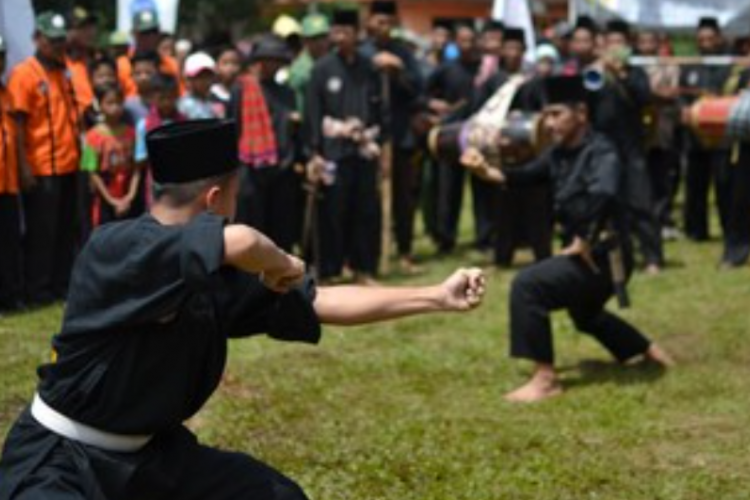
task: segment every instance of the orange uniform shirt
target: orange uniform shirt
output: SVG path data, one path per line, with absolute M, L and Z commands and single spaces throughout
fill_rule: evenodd
M 121 88 L 124 90 L 126 97 L 136 96 L 138 93 L 136 84 L 132 76 L 132 67 L 130 59 L 131 54 L 120 56 L 117 60 L 117 66 L 118 76 Z M 180 69 L 177 60 L 171 57 L 160 56 L 160 65 L 159 72 L 165 74 L 170 75 L 177 79 L 180 90 L 180 95 L 184 94 L 184 87 L 180 73 Z
M 8 90 L 0 83 L 0 195 L 17 194 L 19 191 L 19 168 L 16 143 L 16 122 L 13 113 L 13 104 L 11 96 Z
M 32 56 L 16 66 L 11 75 L 8 87 L 13 99 L 15 111 L 27 115 L 25 134 L 25 145 L 27 161 L 34 176 L 50 176 L 70 174 L 78 170 L 80 159 L 80 115 L 73 80 L 69 70 L 45 68 L 36 57 Z
M 80 112 L 82 113 L 94 102 L 94 95 L 93 88 L 90 82 L 88 71 L 88 65 L 86 59 L 77 59 L 67 58 L 66 63 L 70 72 L 71 79 L 74 86 Z

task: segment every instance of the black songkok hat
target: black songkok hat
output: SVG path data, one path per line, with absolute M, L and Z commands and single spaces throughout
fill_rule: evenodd
M 554 76 L 544 79 L 544 90 L 546 97 L 546 105 L 586 102 L 588 95 L 584 85 L 582 76 Z
M 512 41 L 516 41 L 521 43 L 525 45 L 525 31 L 520 28 L 511 27 L 507 27 L 504 31 L 503 41 L 506 42 Z
M 606 33 L 618 33 L 624 35 L 625 37 L 629 37 L 631 32 L 629 24 L 625 21 L 619 19 L 615 19 L 608 22 L 606 26 Z
M 355 9 L 337 8 L 339 9 L 334 10 L 332 17 L 331 25 L 347 26 L 351 26 L 357 28 L 359 25 L 359 11 Z
M 698 25 L 698 29 L 702 29 L 706 28 L 715 30 L 717 32 L 721 31 L 720 25 L 718 19 L 714 17 L 702 17 L 699 21 Z
M 485 33 L 495 31 L 499 31 L 504 32 L 506 28 L 503 22 L 499 20 L 491 19 L 487 19 L 484 24 L 482 28 L 482 33 Z
M 397 15 L 397 5 L 395 1 L 389 0 L 374 0 L 370 5 L 370 14 L 381 14 L 393 16 Z
M 434 18 L 432 22 L 432 28 L 434 29 L 441 28 L 452 32 L 454 30 L 455 20 L 448 18 Z
M 575 29 L 585 29 L 589 31 L 594 34 L 595 34 L 599 31 L 598 26 L 595 20 L 589 16 L 585 15 L 582 15 L 577 18 L 574 30 Z
M 236 123 L 232 120 L 206 119 L 171 123 L 157 128 L 148 133 L 146 140 L 149 160 L 155 181 L 161 184 L 183 184 L 223 175 L 231 172 L 239 166 Z

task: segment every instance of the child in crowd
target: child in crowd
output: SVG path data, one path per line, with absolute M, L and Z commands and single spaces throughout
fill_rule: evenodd
M 211 100 L 217 104 L 220 111 L 220 117 L 224 117 L 228 116 L 232 90 L 241 71 L 241 57 L 239 52 L 234 46 L 225 46 L 216 51 L 216 81 L 211 88 Z
M 134 128 L 126 122 L 125 117 L 123 92 L 115 82 L 108 85 L 96 87 L 95 93 L 103 116 L 103 121 L 92 128 L 86 133 L 81 163 L 81 170 L 89 173 L 95 194 L 91 208 L 92 227 L 96 227 L 105 223 L 135 215 L 134 205 L 140 182 L 140 171 L 135 168 L 133 153 L 135 137 Z
M 189 119 L 206 119 L 219 117 L 221 112 L 219 106 L 210 99 L 212 86 L 216 76 L 216 65 L 214 59 L 205 52 L 198 52 L 189 56 L 185 61 L 184 74 L 188 81 L 188 92 L 179 100 L 179 110 Z
M 89 66 L 89 77 L 94 94 L 96 95 L 96 89 L 112 85 L 117 83 L 117 67 L 115 61 L 106 57 L 100 57 L 92 61 Z M 85 110 L 83 116 L 83 125 L 85 130 L 92 128 L 103 120 L 99 102 L 96 97 L 91 104 Z
M 141 120 L 146 118 L 153 100 L 153 83 L 159 72 L 159 66 L 160 62 L 158 54 L 154 51 L 141 51 L 134 54 L 131 59 L 132 75 L 137 88 L 137 94 L 127 98 L 125 102 L 125 109 L 132 124 L 137 125 Z

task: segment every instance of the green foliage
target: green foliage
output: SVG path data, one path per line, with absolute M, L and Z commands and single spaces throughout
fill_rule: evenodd
M 205 443 L 251 453 L 297 479 L 312 498 L 331 500 L 365 498 L 372 500 L 594 500 L 738 500 L 746 498 L 750 476 L 750 404 L 746 384 L 750 362 L 747 270 L 723 273 L 714 268 L 720 253 L 719 244 L 670 243 L 671 268 L 659 277 L 636 276 L 631 291 L 635 308 L 623 313 L 673 353 L 681 365 L 668 374 L 642 368 L 616 366 L 592 340 L 576 333 L 565 315 L 554 316 L 556 346 L 567 392 L 560 398 L 533 406 L 505 404 L 501 395 L 526 379 L 528 366 L 507 358 L 507 293 L 513 272 L 493 272 L 486 305 L 472 314 L 423 317 L 382 325 L 350 329 L 328 328 L 320 346 L 291 345 L 260 339 L 233 342 L 229 368 L 220 390 L 205 409 L 189 423 Z M 48 340 L 61 318 L 60 307 L 0 320 L 0 355 L 4 361 L 0 389 L 0 430 L 3 434 L 33 392 L 35 366 L 48 357 Z M 430 263 L 428 273 L 410 283 L 432 283 L 473 258 L 469 254 Z

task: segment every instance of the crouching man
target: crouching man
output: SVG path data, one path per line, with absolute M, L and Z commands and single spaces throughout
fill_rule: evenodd
M 479 305 L 484 294 L 484 277 L 479 270 L 459 270 L 438 286 L 417 288 L 319 288 L 306 276 L 304 264 L 249 227 L 232 223 L 239 184 L 235 125 L 232 121 L 202 120 L 165 125 L 149 133 L 146 140 L 154 178 L 155 202 L 150 212 L 137 219 L 106 225 L 97 230 L 81 253 L 74 271 L 61 331 L 52 341 L 53 360 L 39 369 L 40 381 L 30 408 L 24 411 L 8 435 L 0 467 L 0 499 L 89 500 L 306 499 L 305 494 L 292 480 L 250 456 L 205 448 L 182 424 L 202 407 L 219 385 L 226 362 L 228 339 L 264 333 L 281 340 L 315 343 L 320 339 L 320 323 L 354 325 L 428 312 L 469 310 Z

